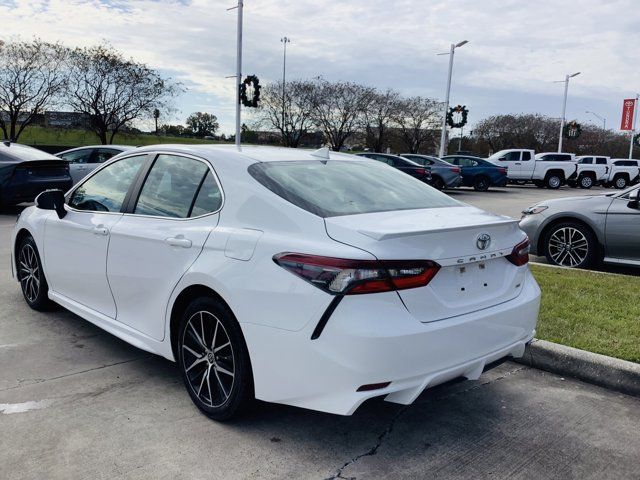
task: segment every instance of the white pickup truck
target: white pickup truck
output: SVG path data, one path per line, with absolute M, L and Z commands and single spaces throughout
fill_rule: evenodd
M 563 185 L 576 171 L 575 155 L 570 153 L 557 153 L 551 152 L 535 154 L 533 150 L 523 149 L 509 149 L 499 151 L 486 159 L 495 164 L 508 167 L 507 175 L 510 182 L 520 184 L 531 182 L 541 188 L 546 186 L 551 189 L 556 189 Z
M 577 168 L 575 176 L 569 177 L 568 184 L 573 187 L 579 187 L 587 189 L 598 184 L 619 189 L 623 189 L 638 182 L 640 175 L 639 160 L 630 159 L 611 159 L 610 157 L 600 156 L 584 155 L 576 158 L 577 162 Z

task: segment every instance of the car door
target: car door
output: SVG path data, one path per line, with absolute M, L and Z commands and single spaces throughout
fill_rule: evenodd
M 522 152 L 518 151 L 510 151 L 498 159 L 499 165 L 508 168 L 508 174 L 509 178 L 516 179 L 521 178 L 522 165 L 521 156 Z
M 117 306 L 116 320 L 156 340 L 164 339 L 164 321 L 168 298 L 180 279 L 198 257 L 210 233 L 217 226 L 222 200 L 222 190 L 210 165 L 203 160 L 193 157 L 162 153 L 156 157 L 143 183 L 136 189 L 140 193 L 133 196 L 128 211 L 112 230 L 107 263 L 107 274 Z
M 84 148 L 69 152 L 60 156 L 71 163 L 69 163 L 69 168 L 72 179 L 74 185 L 94 169 L 89 167 L 94 152 L 94 148 Z
M 116 306 L 108 282 L 106 272 L 107 251 L 110 233 L 122 216 L 122 210 L 131 191 L 137 176 L 146 160 L 146 155 L 135 155 L 115 162 L 106 166 L 84 181 L 70 193 L 67 199 L 67 215 L 61 219 L 55 214 L 47 217 L 44 234 L 44 264 L 50 289 L 54 292 L 111 318 L 116 317 Z
M 640 209 L 629 206 L 629 192 L 627 194 L 615 197 L 608 208 L 605 227 L 606 245 L 607 257 L 630 260 L 640 261 Z

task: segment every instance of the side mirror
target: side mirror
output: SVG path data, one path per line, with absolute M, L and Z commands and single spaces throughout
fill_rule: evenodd
M 629 200 L 627 205 L 629 208 L 638 209 L 640 208 L 640 189 L 635 189 L 637 190 L 632 191 L 629 196 Z
M 46 210 L 55 210 L 59 218 L 61 219 L 65 217 L 67 213 L 66 209 L 64 207 L 65 199 L 63 191 L 58 189 L 49 189 L 51 190 L 46 190 L 38 195 L 35 200 L 35 207 Z

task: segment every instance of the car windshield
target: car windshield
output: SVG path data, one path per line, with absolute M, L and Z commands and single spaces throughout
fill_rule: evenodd
M 369 161 L 350 161 L 331 160 L 327 161 L 295 161 L 258 163 L 250 166 L 248 171 L 256 180 L 276 194 L 303 209 L 322 217 L 327 217 L 388 211 L 460 206 L 458 202 L 418 180 L 398 170 L 379 162 Z

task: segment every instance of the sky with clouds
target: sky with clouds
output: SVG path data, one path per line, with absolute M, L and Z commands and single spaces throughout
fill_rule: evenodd
M 287 54 L 287 78 L 308 78 L 321 75 L 328 79 L 355 81 L 381 88 L 393 87 L 404 94 L 443 98 L 449 57 L 435 55 L 448 50 L 450 43 L 466 39 L 470 43 L 456 51 L 451 102 L 468 105 L 471 124 L 489 115 L 501 113 L 538 113 L 560 117 L 563 85 L 555 82 L 568 73 L 583 72 L 570 83 L 567 118 L 601 124 L 588 110 L 607 118 L 607 126 L 619 128 L 622 100 L 640 91 L 640 10 L 636 0 L 574 0 L 570 2 L 554 0 L 245 0 L 243 74 L 257 74 L 263 83 L 282 77 L 282 35 L 292 38 Z M 198 0 L 188 1 L 144 0 L 13 0 L 0 0 L 0 39 L 34 37 L 81 47 L 106 40 L 129 56 L 145 62 L 184 84 L 189 91 L 177 100 L 178 111 L 170 122 L 183 122 L 192 111 L 205 111 L 217 114 L 224 132 L 232 132 L 234 116 L 234 79 L 224 78 L 235 73 L 236 14 L 232 8 L 238 0 Z

